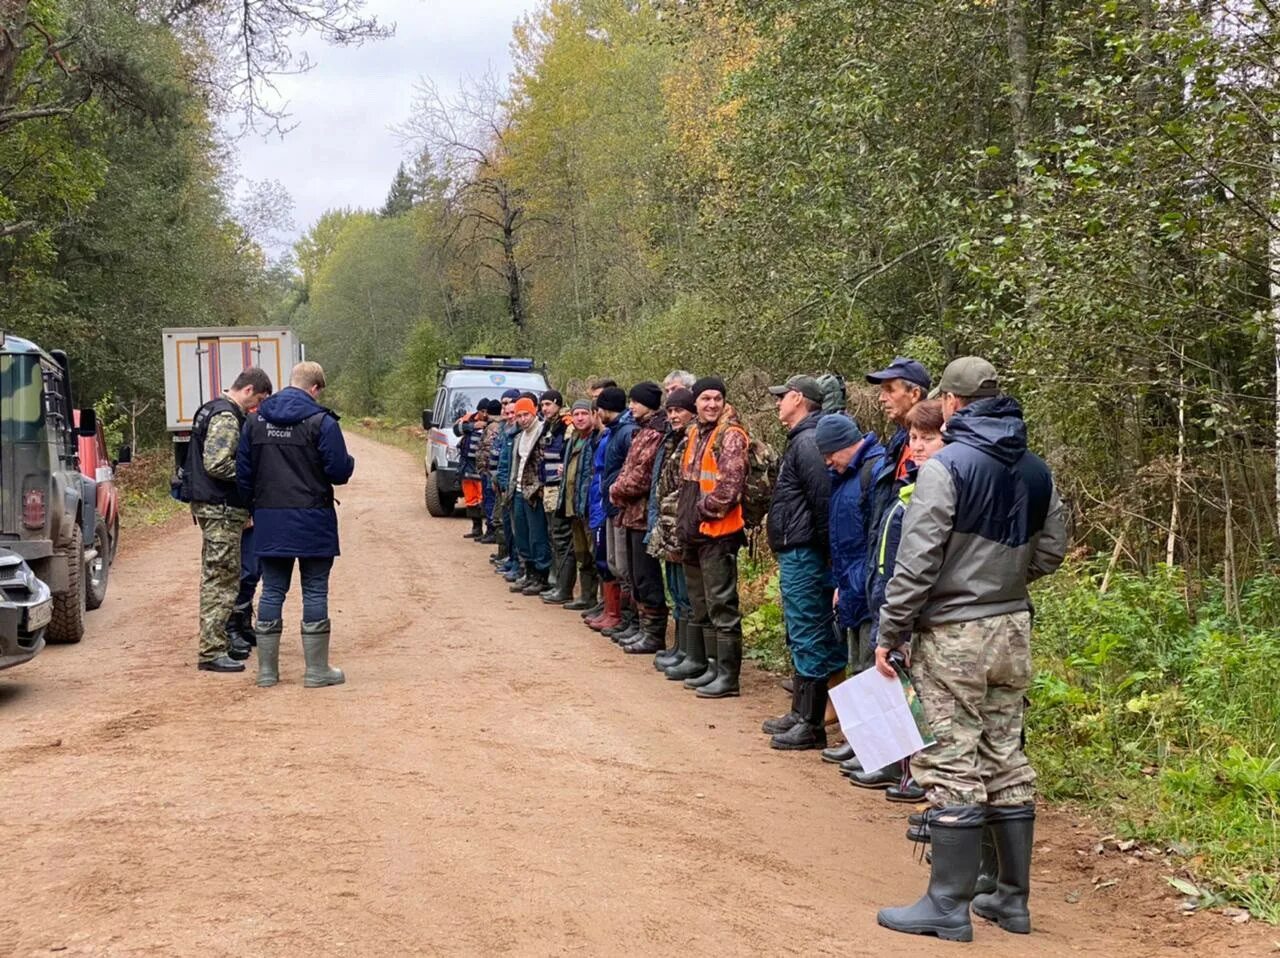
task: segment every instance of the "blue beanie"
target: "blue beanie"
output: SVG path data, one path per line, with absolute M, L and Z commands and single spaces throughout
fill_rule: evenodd
M 522 394 L 520 390 L 514 388 L 510 388 L 502 392 L 501 399 L 508 400 L 506 399 L 513 400 L 519 399 Z
M 854 418 L 842 413 L 837 413 L 820 417 L 815 430 L 815 440 L 819 451 L 825 455 L 854 445 L 864 437 Z

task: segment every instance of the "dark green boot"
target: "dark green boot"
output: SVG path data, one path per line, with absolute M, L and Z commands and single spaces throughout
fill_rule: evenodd
M 702 629 L 691 620 L 687 620 L 685 628 L 685 656 L 680 662 L 663 670 L 665 676 L 668 680 L 681 682 L 701 675 L 707 668 L 707 658 Z
M 996 890 L 988 894 L 976 895 L 973 901 L 973 912 L 983 918 L 995 922 L 1004 930 L 1018 934 L 1030 934 L 1031 926 L 1028 906 L 1030 871 L 1033 843 L 1035 810 L 1034 803 L 1014 806 L 986 806 L 988 829 L 993 838 L 998 861 Z
M 675 643 L 673 648 L 660 651 L 656 654 L 653 661 L 655 670 L 662 671 L 675 665 L 682 661 L 686 653 L 687 619 L 675 618 L 674 623 Z
M 705 666 L 702 672 L 694 675 L 683 683 L 685 688 L 692 689 L 697 689 L 709 684 L 715 680 L 719 672 L 717 660 L 716 630 L 709 625 L 701 630 L 705 658 L 704 659 Z
M 721 698 L 739 695 L 739 679 L 742 651 L 742 636 L 717 634 L 717 674 L 711 682 L 697 687 L 697 696 L 704 698 Z
M 278 669 L 280 643 L 282 631 L 282 620 L 264 621 L 259 620 L 256 629 L 256 638 L 258 650 L 258 669 L 256 683 L 258 687 L 271 687 L 278 683 L 279 678 Z
M 329 667 L 330 619 L 311 622 L 303 622 L 301 627 L 305 664 L 304 687 L 311 688 L 343 684 L 345 680 L 343 670 Z
M 949 806 L 931 811 L 929 818 L 931 838 L 931 875 L 926 895 L 911 906 L 880 909 L 876 919 L 881 926 L 904 933 L 936 936 L 951 941 L 972 941 L 972 926 L 969 913 L 980 862 L 982 833 L 986 818 L 985 806 Z

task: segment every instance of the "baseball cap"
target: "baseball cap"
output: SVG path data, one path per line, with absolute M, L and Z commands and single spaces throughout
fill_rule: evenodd
M 781 396 L 791 391 L 800 392 L 806 399 L 821 404 L 823 400 L 823 391 L 814 377 L 805 375 L 793 375 L 782 385 L 769 387 L 769 392 L 775 396 Z
M 912 383 L 928 391 L 933 383 L 924 365 L 908 357 L 897 356 L 887 368 L 867 374 L 865 378 L 868 383 L 877 385 L 890 380 L 899 379 Z
M 952 361 L 944 370 L 935 393 L 939 395 L 945 393 L 967 398 L 993 397 L 1000 393 L 997 369 L 989 362 L 981 357 L 967 356 Z

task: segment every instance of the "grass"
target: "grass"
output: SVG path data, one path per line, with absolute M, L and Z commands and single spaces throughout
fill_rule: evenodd
M 371 417 L 364 417 L 360 419 L 344 419 L 341 424 L 344 431 L 400 448 L 414 454 L 421 459 L 425 454 L 427 438 L 425 431 L 419 425 L 394 420 Z
M 121 527 L 126 542 L 128 531 L 159 526 L 188 509 L 186 505 L 172 498 L 169 493 L 169 481 L 173 466 L 173 454 L 169 446 L 136 454 L 133 462 L 117 468 L 115 474 L 121 501 Z

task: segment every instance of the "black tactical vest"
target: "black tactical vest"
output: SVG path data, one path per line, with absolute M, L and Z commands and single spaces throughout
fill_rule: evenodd
M 238 427 L 243 427 L 246 415 L 236 403 L 223 396 L 202 405 L 193 416 L 192 438 L 189 444 L 185 470 L 189 483 L 189 500 L 194 503 L 231 506 L 238 508 L 248 508 L 234 480 L 222 480 L 211 477 L 206 473 L 203 463 L 204 450 L 210 422 L 214 416 L 226 412 L 231 412 L 236 418 Z
M 333 488 L 326 475 L 317 445 L 325 412 L 320 411 L 300 422 L 284 425 L 269 422 L 255 414 L 249 421 L 249 433 L 254 461 L 254 508 L 305 509 L 327 508 L 333 505 Z

